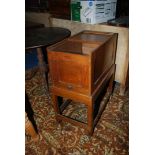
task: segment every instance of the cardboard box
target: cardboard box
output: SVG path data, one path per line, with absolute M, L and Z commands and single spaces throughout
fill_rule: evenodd
M 81 0 L 81 4 L 80 17 L 82 23 L 94 24 L 99 23 L 107 22 L 107 21 L 115 18 L 116 12 L 116 6 L 117 0 Z
M 80 11 L 81 5 L 80 0 L 71 0 L 71 20 L 74 21 L 81 21 L 80 18 Z

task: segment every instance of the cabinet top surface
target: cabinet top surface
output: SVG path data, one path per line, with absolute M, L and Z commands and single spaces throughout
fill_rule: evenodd
M 71 53 L 85 55 L 89 55 L 107 41 L 112 37 L 114 33 L 107 33 L 88 31 L 83 31 L 73 36 L 58 44 L 54 46 L 49 47 L 47 48 L 48 52 L 60 52 Z
M 84 31 L 82 32 L 81 32 L 69 38 L 69 40 L 74 40 L 82 42 L 99 43 L 97 44 L 100 44 L 105 42 L 110 38 L 111 38 L 114 33 L 108 33 L 93 31 Z

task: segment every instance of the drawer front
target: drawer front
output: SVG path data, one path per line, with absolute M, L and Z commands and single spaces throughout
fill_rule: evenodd
M 89 66 L 90 68 L 89 61 L 89 57 L 75 54 L 69 54 L 58 52 L 51 52 L 50 56 L 48 56 L 49 58 L 49 67 L 52 78 L 52 81 L 55 87 L 63 88 L 70 91 L 73 91 L 88 95 L 90 91 L 90 79 Z

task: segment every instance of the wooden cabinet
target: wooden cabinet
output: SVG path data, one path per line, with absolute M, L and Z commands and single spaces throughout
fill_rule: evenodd
M 99 94 L 109 81 L 110 81 L 108 88 L 111 90 L 113 81 L 114 80 L 115 66 L 114 61 L 115 63 L 116 44 L 117 38 L 117 34 L 113 33 L 109 33 L 89 31 L 84 31 L 77 34 L 59 43 L 54 46 L 48 47 L 47 52 L 48 50 L 48 60 L 51 77 L 53 85 L 51 91 L 52 95 L 53 94 L 55 110 L 57 114 L 57 119 L 66 119 L 61 115 L 61 111 L 58 106 L 57 99 L 58 96 L 64 97 L 72 100 L 76 100 L 82 102 L 88 106 L 88 125 L 83 125 L 91 134 L 93 130 L 93 124 L 95 124 L 93 118 L 93 108 L 96 100 Z M 71 120 L 67 118 L 69 121 Z

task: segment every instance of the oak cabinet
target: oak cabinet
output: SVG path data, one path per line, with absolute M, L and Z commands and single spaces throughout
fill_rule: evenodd
M 93 108 L 96 100 L 98 96 L 101 92 L 103 88 L 105 88 L 109 81 L 108 88 L 111 91 L 113 83 L 115 70 L 115 58 L 117 38 L 117 34 L 113 33 L 108 33 L 93 31 L 84 31 L 70 37 L 63 41 L 47 48 L 48 54 L 48 58 L 49 68 L 53 86 L 52 84 L 51 92 L 53 96 L 54 100 L 54 104 L 55 110 L 57 114 L 57 119 L 65 119 L 67 121 L 61 114 L 61 108 L 59 109 L 57 101 L 58 101 L 58 96 L 67 98 L 72 100 L 76 100 L 83 103 L 88 106 L 88 125 L 83 125 L 91 134 L 93 131 L 94 122 L 93 117 Z M 69 119 L 69 121 L 75 122 L 74 121 Z

